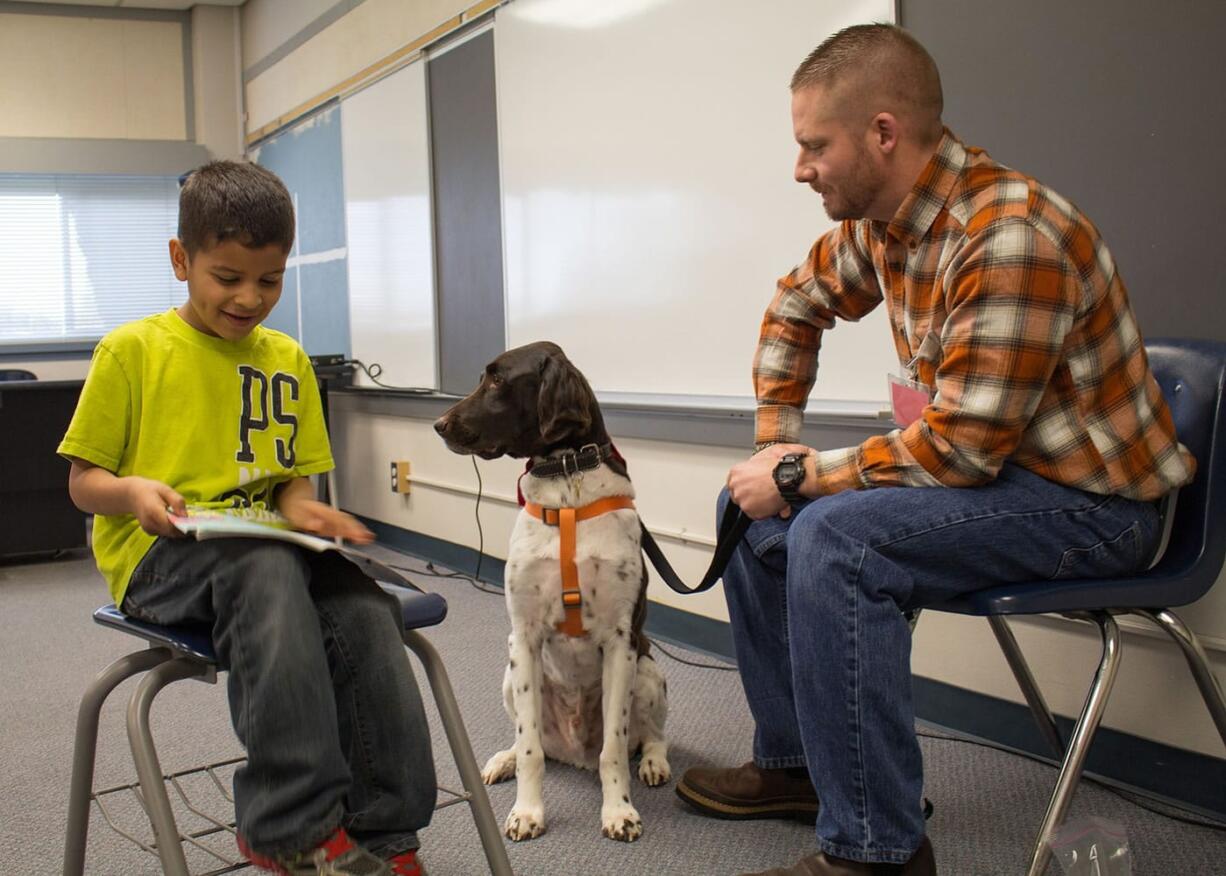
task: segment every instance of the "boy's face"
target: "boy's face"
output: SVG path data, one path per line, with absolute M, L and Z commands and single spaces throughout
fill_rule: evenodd
M 275 243 L 261 248 L 249 248 L 234 240 L 203 247 L 190 257 L 178 238 L 169 243 L 172 264 L 176 278 L 188 283 L 188 300 L 178 308 L 178 314 L 192 327 L 205 334 L 230 340 L 241 340 L 266 318 L 280 297 L 288 253 Z

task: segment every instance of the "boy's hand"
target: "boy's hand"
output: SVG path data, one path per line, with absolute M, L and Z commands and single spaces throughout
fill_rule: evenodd
M 130 511 L 136 518 L 143 530 L 151 535 L 175 538 L 183 535 L 169 520 L 169 514 L 186 515 L 186 504 L 184 498 L 169 486 L 158 481 L 139 477 L 122 478 L 127 488 Z
M 282 501 L 279 510 L 294 529 L 323 537 L 338 537 L 360 544 L 374 542 L 374 534 L 353 516 L 314 499 L 301 498 L 290 501 Z

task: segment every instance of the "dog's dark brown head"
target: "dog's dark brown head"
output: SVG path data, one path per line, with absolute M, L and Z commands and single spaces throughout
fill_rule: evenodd
M 537 342 L 506 351 L 487 365 L 476 389 L 437 420 L 433 426 L 453 452 L 491 459 L 505 455 L 516 457 L 543 457 L 556 450 L 580 448 L 588 444 L 604 445 L 609 440 L 596 398 L 585 378 L 555 343 Z

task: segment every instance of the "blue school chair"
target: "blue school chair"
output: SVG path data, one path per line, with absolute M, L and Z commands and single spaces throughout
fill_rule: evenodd
M 188 875 L 183 843 L 188 843 L 219 860 L 223 866 L 208 873 L 225 873 L 245 866 L 245 862 L 227 858 L 200 842 L 202 837 L 224 831 L 233 834 L 233 822 L 225 823 L 192 806 L 177 780 L 189 773 L 207 772 L 215 785 L 233 803 L 214 770 L 238 762 L 232 760 L 164 777 L 150 731 L 149 714 L 153 698 L 169 683 L 189 678 L 216 683 L 218 667 L 208 630 L 162 626 L 127 617 L 111 603 L 94 612 L 95 622 L 147 640 L 150 647 L 119 658 L 96 677 L 82 698 L 77 720 L 63 868 L 64 876 L 83 875 L 91 801 L 96 801 L 109 823 L 110 819 L 99 797 L 111 792 L 92 789 L 100 710 L 109 693 L 126 678 L 145 672 L 127 704 L 127 731 L 139 784 L 114 790 L 133 790 L 147 812 L 156 839 L 152 847 L 110 823 L 120 833 L 159 858 L 164 873 L 174 876 Z M 439 807 L 465 802 L 469 803 L 492 875 L 511 876 L 512 871 L 449 679 L 437 651 L 417 630 L 439 624 L 448 612 L 444 597 L 381 584 L 401 604 L 404 642 L 422 662 L 464 787 L 463 793 L 441 789 L 450 796 Z M 190 811 L 212 825 L 202 830 L 180 833 L 165 785 L 169 781 Z
M 1132 615 L 1146 619 L 1165 631 L 1180 647 L 1218 731 L 1226 745 L 1226 709 L 1220 684 L 1211 672 L 1198 639 L 1169 608 L 1189 604 L 1207 593 L 1222 571 L 1226 541 L 1226 344 L 1208 341 L 1173 339 L 1150 341 L 1146 346 L 1150 364 L 1171 409 L 1179 440 L 1193 452 L 1198 464 L 1195 480 L 1166 503 L 1168 540 L 1165 551 L 1150 569 L 1126 578 L 1046 581 L 1000 586 L 967 595 L 924 609 L 987 617 L 1043 736 L 1063 763 L 1034 847 L 1028 876 L 1043 874 L 1051 856 L 1049 842 L 1061 823 L 1074 795 L 1088 751 L 1103 714 L 1119 664 L 1121 641 L 1115 615 Z M 1103 644 L 1101 660 L 1066 749 L 1054 719 L 1006 621 L 1006 616 L 1054 613 L 1098 624 Z

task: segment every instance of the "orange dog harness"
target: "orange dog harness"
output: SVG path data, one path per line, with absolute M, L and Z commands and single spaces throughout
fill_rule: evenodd
M 560 543 L 560 560 L 562 580 L 562 600 L 564 608 L 564 620 L 557 625 L 558 629 L 570 636 L 581 637 L 587 635 L 582 625 L 581 610 L 582 599 L 575 560 L 577 522 L 590 519 L 611 511 L 625 509 L 634 509 L 634 501 L 628 496 L 612 496 L 578 508 L 547 508 L 535 503 L 525 502 L 523 510 L 547 525 L 559 527 Z

